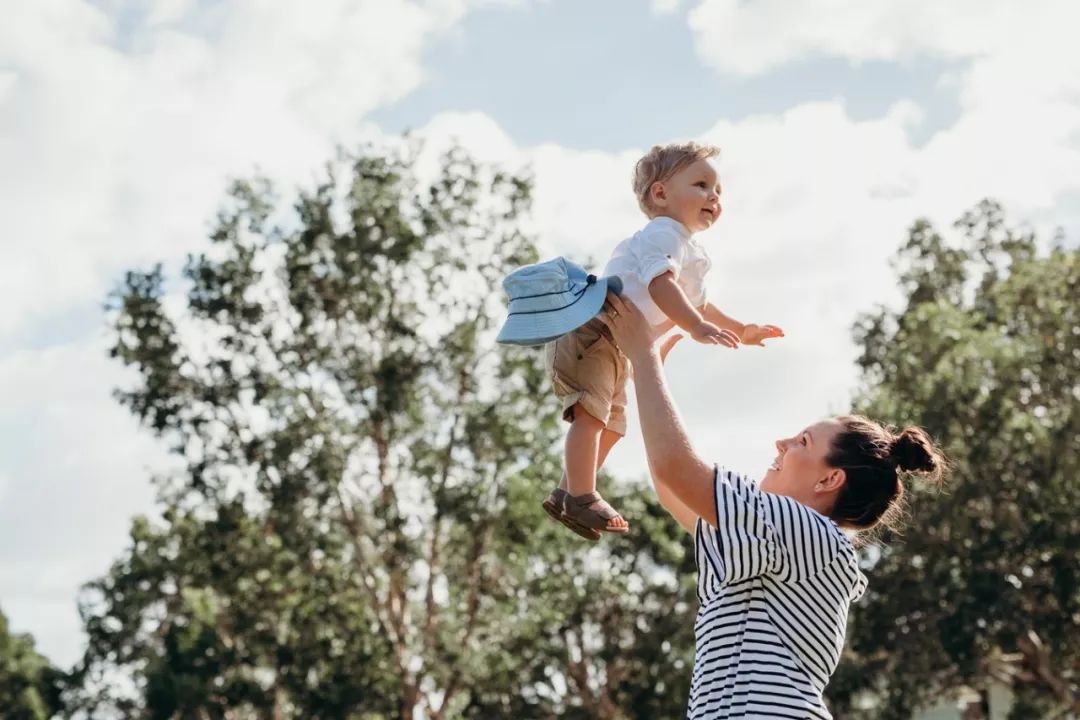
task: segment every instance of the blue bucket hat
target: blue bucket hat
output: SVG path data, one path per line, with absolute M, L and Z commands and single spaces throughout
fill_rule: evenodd
M 621 280 L 616 276 L 601 278 L 589 274 L 581 267 L 561 257 L 552 260 L 519 268 L 504 278 L 503 287 L 509 299 L 508 317 L 497 337 L 499 343 L 530 346 L 545 344 L 583 325 L 598 314 L 603 307 L 608 289 L 620 294 L 622 287 Z

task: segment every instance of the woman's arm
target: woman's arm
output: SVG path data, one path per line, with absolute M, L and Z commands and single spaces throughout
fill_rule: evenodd
M 658 355 L 651 349 L 646 353 L 641 353 L 636 360 L 632 358 L 634 381 L 640 423 L 650 470 L 658 489 L 663 485 L 678 503 L 681 517 L 666 505 L 679 522 L 693 532 L 694 521 L 698 515 L 714 526 L 717 525 L 715 502 L 714 467 L 695 453 L 666 385 Z
M 689 534 L 694 535 L 697 521 L 699 516 L 679 500 L 671 489 L 660 481 L 654 475 L 653 480 L 659 502 Z
M 698 515 L 691 510 L 675 496 L 674 492 L 661 480 L 654 474 L 652 478 L 658 501 L 689 534 L 695 534 Z M 661 364 L 665 364 L 670 350 L 684 337 L 678 333 L 669 337 L 661 346 L 659 352 Z
M 609 292 L 607 305 L 601 317 L 610 329 L 616 342 L 631 361 L 640 423 L 650 470 L 658 489 L 663 485 L 682 506 L 675 518 L 685 526 L 691 514 L 702 517 L 713 526 L 717 525 L 713 467 L 697 455 L 690 443 L 663 377 L 661 357 L 655 346 L 656 338 L 646 320 L 632 303 Z

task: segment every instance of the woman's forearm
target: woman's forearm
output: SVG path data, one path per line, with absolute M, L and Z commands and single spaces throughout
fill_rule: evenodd
M 666 386 L 659 356 L 653 351 L 634 362 L 634 382 L 640 422 L 650 470 L 658 487 L 664 485 L 684 507 L 715 525 L 716 521 L 712 480 L 713 470 L 694 450 Z

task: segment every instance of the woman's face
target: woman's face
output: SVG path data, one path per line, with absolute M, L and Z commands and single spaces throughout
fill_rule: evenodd
M 810 506 L 816 506 L 822 488 L 818 485 L 835 470 L 827 465 L 826 460 L 834 438 L 842 427 L 838 421 L 831 419 L 822 421 L 808 427 L 791 437 L 779 439 L 775 443 L 778 453 L 773 463 L 767 471 L 760 485 L 762 490 L 775 494 L 788 496 Z

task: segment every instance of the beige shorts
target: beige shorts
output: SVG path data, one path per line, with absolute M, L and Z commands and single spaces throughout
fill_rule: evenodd
M 562 403 L 564 421 L 573 422 L 575 405 L 579 405 L 585 411 L 602 422 L 607 429 L 622 435 L 626 434 L 626 385 L 630 370 L 629 361 L 610 338 L 606 326 L 596 318 L 582 327 L 546 345 L 546 360 L 554 391 Z

